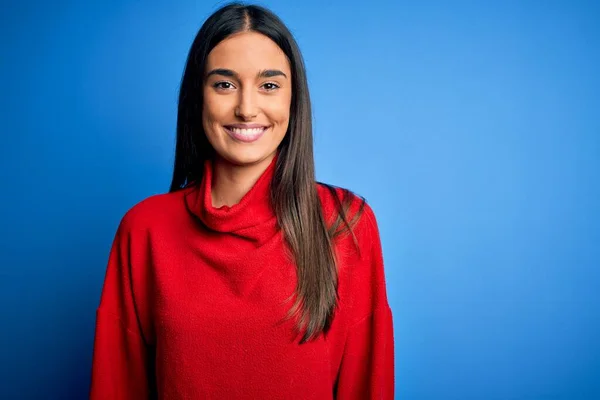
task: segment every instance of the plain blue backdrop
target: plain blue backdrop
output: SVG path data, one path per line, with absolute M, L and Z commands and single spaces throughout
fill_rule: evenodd
M 591 1 L 478 1 L 364 2 L 322 1 L 263 1 L 290 26 L 304 53 L 314 108 L 316 163 L 319 180 L 350 188 L 368 199 L 379 219 L 386 267 L 388 291 L 395 322 L 397 398 L 416 400 L 579 400 L 600 399 L 600 5 Z M 0 232 L 0 399 L 85 399 L 88 393 L 95 315 L 111 242 L 121 217 L 130 207 L 147 196 L 167 191 L 172 173 L 178 87 L 189 47 L 203 20 L 223 3 L 188 1 L 3 2 L 1 16 L 1 84 L 0 109 L 2 202 Z

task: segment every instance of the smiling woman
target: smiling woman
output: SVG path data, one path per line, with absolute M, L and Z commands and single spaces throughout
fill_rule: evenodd
M 259 139 L 268 129 L 273 128 L 273 125 L 256 123 L 234 123 L 232 124 L 224 125 L 225 130 L 233 139 L 247 143 L 252 143 Z M 286 130 L 289 117 L 289 110 L 285 108 L 281 111 L 281 97 L 277 98 L 266 104 L 266 110 L 275 109 L 268 114 L 277 116 L 277 111 L 282 114 L 281 118 L 285 118 L 285 126 L 277 129 L 280 136 L 276 143 L 280 143 Z M 282 72 L 278 70 L 268 70 L 257 73 L 257 80 L 263 80 L 270 77 L 281 76 L 287 79 L 287 76 Z M 209 72 L 208 76 L 217 75 L 233 77 L 240 82 L 239 74 L 227 69 L 216 69 Z M 218 81 L 211 86 L 217 91 L 232 91 L 237 88 L 230 82 L 223 81 Z M 281 91 L 282 87 L 281 83 L 271 82 L 267 82 L 261 85 L 265 93 Z M 240 109 L 239 104 L 234 104 L 235 110 L 235 115 L 244 120 L 252 120 L 257 115 L 252 113 L 246 114 L 241 111 L 236 111 Z M 209 94 L 205 95 L 205 104 L 210 105 L 210 90 Z M 206 109 L 203 115 L 207 119 L 210 115 L 210 109 Z M 283 94 L 287 95 L 292 92 L 284 86 Z M 288 98 L 283 97 L 283 104 L 290 103 L 289 95 Z M 210 127 L 205 126 L 205 131 L 209 133 Z M 257 35 L 257 41 L 263 38 Z M 212 142 L 213 148 L 216 143 Z
M 215 46 L 208 56 L 205 68 L 208 72 L 204 80 L 204 93 L 202 119 L 204 131 L 211 145 L 224 161 L 238 165 L 254 164 L 262 171 L 271 162 L 288 129 L 292 91 L 290 66 L 285 54 L 272 40 L 261 34 L 250 31 L 244 31 L 230 36 Z
M 91 390 L 91 399 L 393 399 L 394 390 L 394 351 L 392 314 L 387 299 L 382 251 L 376 219 L 369 205 L 348 190 L 315 182 L 310 98 L 301 54 L 289 30 L 273 13 L 261 7 L 232 4 L 219 9 L 204 22 L 191 47 L 180 89 L 174 174 L 169 193 L 151 196 L 132 207 L 123 217 L 113 243 L 97 315 Z

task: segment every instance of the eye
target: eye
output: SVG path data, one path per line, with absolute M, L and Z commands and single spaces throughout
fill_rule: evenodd
M 214 83 L 213 86 L 215 89 L 224 90 L 228 90 L 234 88 L 233 84 L 231 82 L 225 81 L 221 81 Z
M 275 83 L 271 82 L 268 82 L 262 85 L 262 87 L 267 91 L 273 91 L 281 87 Z

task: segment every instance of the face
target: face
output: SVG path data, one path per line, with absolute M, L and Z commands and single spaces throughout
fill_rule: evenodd
M 292 90 L 290 65 L 283 51 L 269 38 L 256 32 L 243 32 L 231 36 L 218 44 L 208 55 L 203 89 L 204 99 L 202 118 L 204 131 L 220 160 L 239 166 L 266 164 L 270 163 L 286 133 L 289 123 Z

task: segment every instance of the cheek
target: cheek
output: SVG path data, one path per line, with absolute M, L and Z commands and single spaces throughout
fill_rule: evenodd
M 227 112 L 227 105 L 220 101 L 216 101 L 215 97 L 210 95 L 204 97 L 203 105 L 202 110 L 202 123 L 205 130 L 210 135 L 214 125 L 219 123 Z
M 270 112 L 272 120 L 276 121 L 278 124 L 287 126 L 289 121 L 290 113 L 290 99 L 287 98 L 277 103 L 272 105 Z
M 205 130 L 209 127 L 210 123 L 214 118 L 214 113 L 211 106 L 211 99 L 205 95 L 203 99 L 202 110 L 202 123 L 205 129 Z

